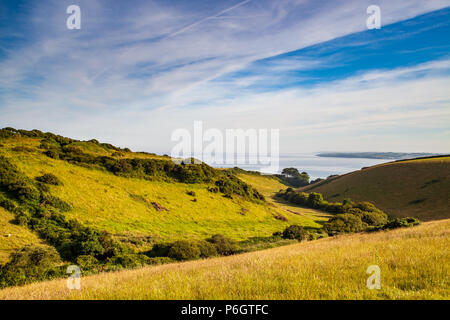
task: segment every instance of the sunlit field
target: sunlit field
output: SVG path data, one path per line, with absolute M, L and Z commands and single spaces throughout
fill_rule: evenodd
M 416 227 L 383 232 L 358 234 L 329 238 L 234 256 L 166 265 L 92 276 L 82 278 L 82 290 L 67 290 L 66 280 L 60 280 L 34 284 L 22 287 L 10 288 L 0 291 L 0 299 L 450 299 L 450 255 L 448 248 L 450 237 L 450 219 L 441 221 L 428 222 Z M 378 265 L 381 269 L 381 289 L 369 290 L 366 286 L 367 277 L 366 270 L 369 265 Z

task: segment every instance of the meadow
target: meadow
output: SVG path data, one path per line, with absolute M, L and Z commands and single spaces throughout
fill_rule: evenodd
M 160 266 L 83 277 L 81 290 L 67 290 L 65 279 L 32 284 L 21 287 L 8 288 L 0 291 L 0 299 L 450 299 L 450 255 L 448 248 L 450 237 L 450 219 L 425 223 L 420 226 L 373 233 L 365 233 L 340 236 L 232 256 L 164 265 Z M 366 286 L 367 277 L 366 270 L 369 265 L 378 265 L 381 270 L 381 290 L 369 290 Z

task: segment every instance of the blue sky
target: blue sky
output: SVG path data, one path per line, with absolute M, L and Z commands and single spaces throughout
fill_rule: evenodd
M 81 139 L 93 138 L 138 150 L 166 153 L 171 147 L 170 134 L 177 128 L 192 129 L 194 120 L 202 120 L 206 128 L 280 129 L 281 153 L 328 151 L 377 151 L 450 152 L 450 0 L 368 1 L 249 0 L 245 1 L 99 1 L 95 0 L 11 1 L 1 0 L 0 5 L 0 127 L 35 128 Z M 81 30 L 68 30 L 66 8 L 72 4 L 80 5 L 82 17 Z M 380 5 L 382 26 L 379 30 L 368 30 L 366 8 L 372 4 Z

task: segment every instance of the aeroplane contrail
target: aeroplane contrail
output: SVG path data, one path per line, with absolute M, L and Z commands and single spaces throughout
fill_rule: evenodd
M 175 32 L 171 33 L 168 37 L 172 37 L 176 35 L 180 34 L 204 22 L 210 19 L 212 19 L 218 17 L 223 14 L 228 12 L 241 6 L 253 0 L 245 0 L 233 6 L 223 10 L 220 12 L 216 14 L 202 19 L 183 28 Z

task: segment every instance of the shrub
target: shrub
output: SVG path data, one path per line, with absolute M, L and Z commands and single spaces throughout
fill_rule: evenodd
M 237 253 L 239 249 L 235 241 L 229 238 L 224 237 L 223 235 L 217 234 L 206 240 L 208 242 L 212 243 L 215 247 L 219 255 L 231 255 Z
M 321 205 L 323 201 L 323 197 L 320 193 L 316 193 L 312 192 L 314 193 L 310 193 L 308 197 L 308 205 L 313 208 L 319 208 Z
M 218 254 L 216 247 L 211 243 L 207 241 L 203 240 L 201 240 L 197 242 L 197 245 L 200 251 L 200 257 L 202 258 L 206 258 L 211 257 L 219 255 Z
M 74 243 L 74 251 L 76 256 L 83 255 L 91 255 L 95 257 L 101 256 L 106 252 L 100 241 L 100 234 L 96 231 L 92 230 L 86 227 L 84 230 L 75 236 Z
M 8 211 L 13 212 L 13 213 L 17 211 L 18 207 L 16 203 L 13 201 L 7 198 L 2 194 L 0 192 L 0 207 L 2 207 Z
M 180 240 L 173 243 L 170 248 L 168 254 L 169 257 L 178 260 L 189 260 L 196 259 L 200 257 L 201 252 L 197 244 L 194 243 L 189 241 L 184 240 Z
M 196 193 L 193 191 L 187 191 L 186 194 L 194 197 L 196 196 Z
M 14 165 L 6 158 L 0 155 L 0 189 L 4 189 L 16 198 L 23 201 L 34 201 L 39 199 L 39 192 L 35 186 L 34 187 L 33 181 L 20 172 L 15 165 Z
M 407 218 L 391 218 L 383 228 L 384 229 L 393 229 L 403 227 L 410 227 L 421 224 L 420 223 L 420 221 L 418 219 L 410 217 L 405 217 Z
M 152 248 L 147 254 L 150 257 L 167 257 L 169 253 L 170 247 L 171 249 L 171 244 L 165 243 L 156 243 L 158 244 L 154 244 Z
M 80 255 L 76 260 L 77 265 L 79 266 L 83 273 L 84 272 L 94 270 L 98 267 L 99 262 L 95 257 L 88 255 Z
M 147 264 L 148 264 L 150 258 L 142 254 L 138 254 L 128 253 L 126 254 L 122 254 L 115 256 L 114 256 L 109 259 L 108 260 L 108 264 L 113 265 L 120 266 L 124 268 L 133 268 L 143 266 Z
M 1 268 L 0 275 L 0 287 L 25 284 L 32 281 L 41 280 L 52 277 L 58 273 L 57 266 L 61 261 L 58 253 L 53 247 L 41 246 L 35 246 L 29 245 L 11 254 L 11 258 L 9 262 Z
M 352 214 L 346 213 L 344 214 L 338 214 L 329 221 L 324 224 L 324 230 L 330 235 L 334 235 L 338 234 L 345 233 L 361 232 L 367 228 L 367 224 L 363 222 L 359 216 Z
M 48 184 L 53 185 L 60 185 L 64 184 L 59 180 L 59 178 L 54 175 L 50 173 L 47 173 L 43 175 L 35 178 L 37 181 Z
M 49 194 L 42 194 L 41 197 L 41 204 L 45 205 L 49 205 L 55 208 L 60 210 L 62 212 L 67 212 L 71 210 L 72 208 L 68 203 L 61 199 L 57 197 L 53 196 Z
M 60 154 L 58 150 L 53 149 L 49 149 L 43 153 L 45 154 L 45 155 L 53 159 L 60 159 Z
M 370 226 L 381 226 L 385 225 L 388 221 L 388 217 L 384 212 L 380 211 L 375 211 L 377 212 L 363 212 L 361 216 L 361 220 L 365 223 L 366 223 Z
M 283 232 L 283 238 L 286 239 L 296 239 L 299 241 L 301 241 L 307 238 L 307 233 L 302 226 L 296 225 L 290 225 L 292 226 L 288 226 Z

